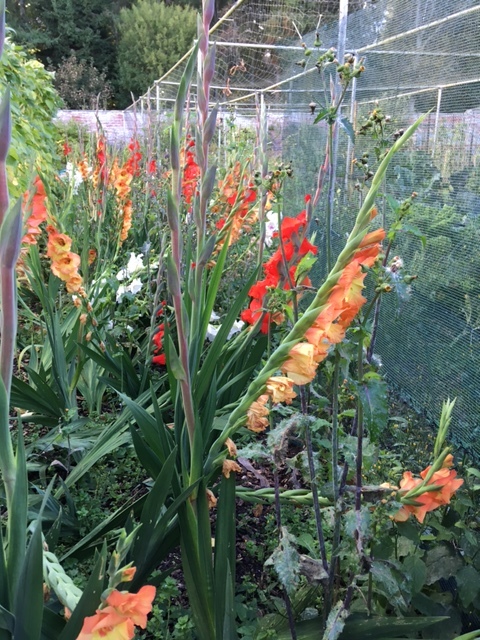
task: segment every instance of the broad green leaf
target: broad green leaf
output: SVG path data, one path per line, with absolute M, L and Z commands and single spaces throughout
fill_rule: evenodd
M 460 599 L 464 607 L 468 608 L 480 593 L 480 574 L 472 565 L 468 565 L 459 570 L 455 576 L 457 584 Z
M 408 233 L 419 239 L 424 249 L 427 243 L 427 239 L 425 235 L 415 226 L 409 223 L 402 222 L 401 230 Z
M 403 562 L 403 569 L 408 577 L 410 578 L 412 595 L 420 592 L 425 584 L 426 576 L 426 567 L 424 562 L 417 556 L 413 555 L 408 555 Z
M 382 561 L 374 561 L 371 566 L 371 572 L 374 583 L 374 589 L 384 595 L 389 603 L 398 611 L 407 611 L 407 604 L 400 587 L 400 582 L 403 582 L 404 576 L 398 571 L 391 567 L 386 563 Z
M 371 372 L 364 376 L 362 383 L 358 387 L 359 398 L 363 408 L 365 426 L 372 441 L 377 441 L 380 434 L 387 425 L 388 415 L 387 386 L 385 381 L 377 373 Z
M 166 337 L 168 341 L 167 364 L 168 368 L 173 374 L 176 380 L 183 381 L 186 379 L 186 374 L 170 334 L 169 333 Z
M 430 585 L 443 578 L 445 579 L 456 575 L 458 571 L 462 568 L 463 564 L 462 560 L 456 554 L 456 552 L 445 545 L 437 544 L 427 551 L 424 559 L 427 569 L 426 584 Z
M 9 631 L 13 636 L 15 625 L 15 619 L 14 615 L 2 606 L 0 604 L 0 629 Z
M 327 620 L 325 631 L 323 635 L 323 640 L 338 640 L 345 626 L 346 619 L 350 613 L 344 607 L 342 601 L 339 601 L 331 610 Z
M 314 124 L 316 124 L 321 121 L 325 119 L 327 119 L 326 118 L 330 112 L 330 109 L 326 108 L 324 108 L 320 110 L 314 120 Z
M 156 478 L 160 472 L 162 467 L 162 464 L 160 460 L 153 450 L 146 444 L 144 440 L 132 424 L 130 430 L 133 444 L 139 461 L 144 468 L 151 477 Z
M 198 523 L 192 505 L 186 501 L 179 510 L 179 517 L 181 537 L 182 564 L 191 607 L 198 636 L 203 640 L 216 637 L 215 628 L 215 621 L 213 615 L 213 586 L 211 580 L 211 575 L 206 575 L 200 557 L 199 545 L 212 541 L 199 540 Z
M 149 578 L 151 574 L 158 566 L 159 562 L 166 557 L 173 547 L 178 546 L 179 533 L 177 527 L 177 514 L 179 509 L 196 489 L 198 482 L 191 485 L 186 489 L 171 503 L 158 520 L 149 541 L 148 549 L 142 565 L 134 559 L 137 569 L 134 579 L 131 585 L 132 590 L 140 588 Z

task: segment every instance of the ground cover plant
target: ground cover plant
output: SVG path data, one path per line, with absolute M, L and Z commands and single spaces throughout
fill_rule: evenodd
M 259 100 L 257 126 L 253 139 L 230 149 L 224 166 L 215 166 L 210 150 L 218 110 L 208 100 L 216 53 L 207 40 L 215 3 L 205 0 L 197 45 L 182 78 L 170 125 L 168 159 L 158 156 L 151 139 L 133 138 L 124 149 L 110 146 L 100 130 L 93 144 L 63 136 L 56 167 L 37 163 L 25 195 L 9 207 L 5 171 L 10 126 L 7 94 L 0 112 L 0 203 L 1 338 L 0 355 L 2 518 L 0 565 L 0 639 L 37 640 L 159 638 L 212 640 L 284 638 L 446 638 L 475 638 L 480 606 L 477 491 L 480 472 L 467 460 L 454 459 L 447 437 L 455 401 L 446 399 L 439 411 L 438 433 L 425 438 L 425 448 L 411 447 L 411 418 L 390 412 L 387 388 L 373 357 L 380 297 L 413 279 L 400 258 L 392 255 L 399 235 L 414 228 L 409 222 L 413 194 L 391 204 L 396 216 L 389 229 L 380 228 L 375 203 L 391 159 L 413 138 L 418 122 L 395 139 L 386 137 L 373 174 L 363 181 L 361 205 L 344 247 L 337 252 L 330 241 L 331 207 L 325 211 L 327 277 L 315 282 L 313 267 L 319 251 L 309 224 L 324 188 L 332 190 L 332 172 L 328 160 L 320 167 L 315 192 L 305 194 L 294 216 L 283 216 L 283 186 L 295 168 L 268 158 L 265 107 Z M 332 50 L 314 56 L 320 73 L 332 66 L 338 77 L 338 89 L 327 94 L 312 126 L 325 122 L 330 132 L 325 158 L 331 157 L 332 137 L 346 85 L 365 70 L 361 61 L 338 62 Z M 196 65 L 197 108 L 185 110 Z

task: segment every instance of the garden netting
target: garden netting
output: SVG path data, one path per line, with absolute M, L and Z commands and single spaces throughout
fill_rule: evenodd
M 353 161 L 367 152 L 373 165 L 375 141 L 365 136 L 353 136 L 374 108 L 389 116 L 390 137 L 429 112 L 410 144 L 393 159 L 378 207 L 386 225 L 393 219 L 388 195 L 399 202 L 416 192 L 409 232 L 401 235 L 392 253 L 403 260 L 407 272 L 418 277 L 409 286 L 399 282 L 395 292 L 383 298 L 379 333 L 375 351 L 385 374 L 404 399 L 433 420 L 438 416 L 443 398 L 458 397 L 452 425 L 453 440 L 476 457 L 480 457 L 480 255 L 478 250 L 480 235 L 480 0 L 380 0 L 328 2 L 317 0 L 244 0 L 222 17 L 210 36 L 217 45 L 217 66 L 213 84 L 213 98 L 221 105 L 218 132 L 218 157 L 221 162 L 223 145 L 232 144 L 229 122 L 238 129 L 252 129 L 259 101 L 263 100 L 267 111 L 270 163 L 292 162 L 294 174 L 286 185 L 284 204 L 286 214 L 296 214 L 303 206 L 304 195 L 314 190 L 319 166 L 324 162 L 327 128 L 324 122 L 314 125 L 313 104 L 317 115 L 324 103 L 324 85 L 315 64 L 320 54 L 333 46 L 340 60 L 345 52 L 364 64 L 366 70 L 348 89 L 341 115 L 346 126 L 338 128 L 338 151 L 335 156 L 335 187 L 331 194 L 334 205 L 332 244 L 339 249 L 353 222 L 361 198 L 356 185 L 362 178 Z M 130 108 L 130 113 L 147 113 L 155 120 L 169 113 L 185 63 L 183 59 Z M 325 245 L 325 193 L 313 215 L 320 250 Z M 330 79 L 327 71 L 325 86 L 329 91 Z M 333 64 L 330 82 L 335 83 Z

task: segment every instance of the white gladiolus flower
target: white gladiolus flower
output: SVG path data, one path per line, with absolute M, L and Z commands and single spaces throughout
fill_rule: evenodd
M 117 290 L 116 295 L 116 302 L 119 303 L 122 301 L 123 297 L 127 292 L 127 287 L 124 285 L 120 285 Z
M 265 232 L 266 230 L 265 238 L 265 242 L 266 246 L 270 247 L 272 243 L 274 233 L 278 231 L 278 215 L 272 211 L 268 211 L 266 215 L 265 226 Z
M 116 299 L 117 303 L 121 302 L 125 294 L 130 293 L 135 296 L 142 288 L 143 284 L 140 278 L 136 278 L 128 285 L 120 285 L 117 290 L 116 295 Z
M 135 253 L 131 252 L 129 260 L 126 266 L 119 271 L 116 276 L 117 280 L 122 281 L 129 278 L 134 274 L 139 271 L 145 268 L 142 260 L 143 256 L 142 252 L 136 256 Z
M 73 163 L 67 161 L 65 172 L 69 182 L 72 186 L 73 193 L 77 195 L 79 185 L 83 182 L 82 174 L 78 169 L 74 168 Z
M 216 326 L 209 323 L 207 328 L 207 332 L 206 337 L 212 343 L 219 331 L 221 327 L 221 325 Z M 232 326 L 227 337 L 228 340 L 234 335 L 242 330 L 244 323 L 241 321 L 235 321 Z
M 142 288 L 142 282 L 140 278 L 135 278 L 127 288 L 129 292 L 133 294 L 134 295 L 138 293 Z
M 222 325 L 216 326 L 209 323 L 207 328 L 206 339 L 210 341 L 211 343 L 215 339 Z

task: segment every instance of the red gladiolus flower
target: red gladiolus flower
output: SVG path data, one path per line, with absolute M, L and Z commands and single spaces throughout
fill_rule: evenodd
M 191 150 L 195 144 L 192 139 L 188 144 L 185 154 L 185 162 L 182 183 L 182 193 L 186 204 L 190 205 L 196 192 L 199 178 L 200 178 L 200 168 L 196 162 L 194 153 Z
M 128 147 L 130 151 L 130 155 L 125 164 L 125 167 L 129 173 L 133 176 L 140 176 L 140 162 L 142 159 L 142 155 L 140 151 L 140 145 L 137 139 L 132 139 Z
M 296 218 L 284 218 L 281 223 L 280 234 L 276 233 L 274 237 L 280 237 L 281 245 L 264 265 L 263 268 L 266 278 L 258 282 L 250 288 L 249 294 L 252 299 L 248 309 L 241 313 L 241 319 L 249 324 L 253 324 L 265 313 L 262 321 L 261 328 L 262 333 L 267 333 L 271 321 L 279 323 L 283 321 L 283 314 L 277 313 L 272 316 L 265 312 L 265 298 L 269 288 L 277 288 L 288 290 L 301 284 L 308 286 L 312 285 L 306 275 L 302 276 L 301 281 L 297 282 L 295 277 L 298 265 L 301 259 L 308 254 L 316 255 L 318 249 L 304 237 L 307 223 L 306 211 L 302 211 Z
M 152 364 L 162 365 L 166 365 L 166 358 L 165 353 L 161 353 L 163 349 L 163 341 L 165 330 L 165 323 L 161 323 L 153 336 L 152 341 L 155 346 L 154 353 L 152 360 Z M 158 315 L 163 315 L 163 310 L 159 309 Z

